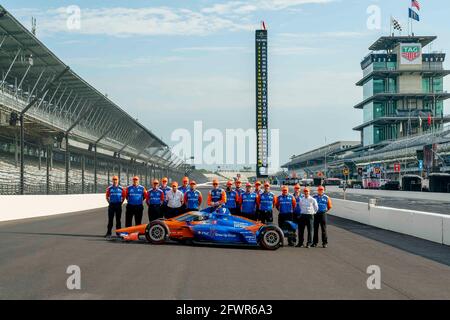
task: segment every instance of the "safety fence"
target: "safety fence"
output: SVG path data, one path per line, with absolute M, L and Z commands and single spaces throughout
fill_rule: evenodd
M 166 175 L 170 180 L 180 181 L 186 172 L 167 167 L 162 167 L 149 163 L 138 162 L 131 159 L 123 159 L 96 153 L 88 150 L 81 150 L 71 147 L 70 155 L 67 160 L 65 150 L 56 144 L 49 146 L 42 146 L 26 142 L 24 150 L 24 182 L 22 187 L 20 180 L 20 159 L 16 142 L 14 138 L 10 138 L 0 135 L 0 195 L 32 194 L 72 194 L 103 193 L 114 175 L 119 177 L 121 185 L 130 185 L 133 176 L 138 176 L 142 185 L 149 187 L 154 178 L 160 179 Z M 188 174 L 200 183 L 208 180 L 202 174 L 194 171 Z

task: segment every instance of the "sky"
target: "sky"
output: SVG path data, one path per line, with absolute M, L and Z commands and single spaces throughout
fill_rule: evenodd
M 1 4 L 29 29 L 32 15 L 37 19 L 37 36 L 43 43 L 76 72 L 168 143 L 174 145 L 170 135 L 175 129 L 184 128 L 193 131 L 194 121 L 202 120 L 204 129 L 215 128 L 220 130 L 240 128 L 246 129 L 255 127 L 255 107 L 254 30 L 260 27 L 260 21 L 265 20 L 268 29 L 269 127 L 280 130 L 280 164 L 287 162 L 290 157 L 338 140 L 360 140 L 359 132 L 351 130 L 362 122 L 362 111 L 351 107 L 362 100 L 362 88 L 354 86 L 362 76 L 360 61 L 369 53 L 368 48 L 379 36 L 389 35 L 391 14 L 401 23 L 406 35 L 409 0 L 211 0 L 186 1 L 182 0 L 148 1 L 139 0 L 127 1 L 108 0 L 82 1 L 2 0 Z M 430 49 L 450 53 L 450 29 L 448 23 L 449 2 L 442 0 L 421 0 L 421 22 L 413 24 L 416 35 L 437 35 L 438 39 Z M 374 8 L 380 10 L 380 25 L 367 24 L 373 21 Z M 80 9 L 79 26 L 74 19 L 72 5 Z M 450 80 L 446 80 L 444 90 L 450 90 Z M 450 113 L 450 104 L 446 102 L 446 113 Z M 448 60 L 444 67 L 450 69 Z

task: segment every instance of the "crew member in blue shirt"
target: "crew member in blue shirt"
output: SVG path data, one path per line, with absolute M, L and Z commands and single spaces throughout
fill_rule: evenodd
M 203 199 L 202 195 L 200 191 L 196 189 L 196 183 L 193 179 L 190 182 L 190 187 L 184 194 L 184 202 L 186 205 L 186 210 L 187 212 L 192 211 L 199 211 L 200 207 L 202 203 Z
M 168 212 L 167 200 L 166 193 L 172 189 L 168 186 L 168 179 L 167 177 L 163 177 L 161 180 L 161 184 L 160 188 L 163 192 L 164 196 L 164 200 L 162 205 L 161 206 L 161 213 L 163 216 L 165 218 Z
M 313 242 L 312 247 L 316 247 L 319 241 L 319 226 L 321 230 L 322 245 L 325 249 L 328 243 L 327 232 L 327 214 L 332 207 L 331 199 L 328 195 L 324 194 L 324 186 L 319 186 L 317 190 L 319 192 L 313 197 L 316 199 L 318 206 L 318 210 L 314 218 L 314 231 Z
M 264 191 L 258 195 L 257 200 L 257 204 L 259 211 L 259 215 L 258 219 L 264 224 L 273 222 L 273 208 L 275 205 L 276 197 L 270 190 L 270 183 L 266 181 L 264 184 Z
M 300 207 L 300 201 L 303 196 L 301 192 L 301 188 L 299 184 L 296 184 L 294 187 L 294 191 L 293 195 L 296 201 L 296 205 L 294 209 L 294 222 L 296 219 L 297 221 L 300 216 L 301 212 Z
M 235 186 L 234 190 L 237 192 L 238 198 L 239 200 L 241 196 L 245 191 L 242 187 L 241 188 L 242 183 L 238 178 L 235 182 Z M 238 205 L 236 209 L 236 215 L 240 215 L 241 213 L 240 209 L 240 205 Z
M 241 194 L 240 201 L 239 200 L 241 207 L 241 214 L 242 216 L 252 220 L 256 220 L 257 219 L 256 214 L 256 202 L 257 194 L 251 190 L 252 186 L 249 182 L 246 185 L 246 190 L 245 192 Z
M 161 207 L 164 201 L 164 195 L 163 191 L 159 188 L 159 182 L 157 179 L 153 179 L 153 187 L 147 191 L 146 197 L 146 201 L 148 208 L 148 214 L 149 222 L 163 217 L 162 210 L 161 212 Z
M 123 187 L 119 185 L 118 176 L 113 176 L 112 181 L 112 185 L 109 186 L 106 191 L 106 199 L 108 203 L 108 219 L 107 232 L 104 237 L 110 237 L 111 235 L 114 219 L 115 216 L 116 222 L 116 230 L 121 229 L 121 225 L 122 205 L 125 199 L 126 195 L 126 191 Z
M 276 206 L 279 212 L 278 219 L 278 224 L 282 229 L 285 222 L 286 221 L 294 221 L 293 213 L 295 208 L 297 204 L 295 199 L 293 195 L 289 193 L 289 189 L 287 186 L 283 186 L 282 189 L 282 194 L 277 197 L 276 202 Z
M 142 224 L 143 209 L 143 203 L 146 193 L 146 188 L 139 184 L 139 177 L 135 176 L 133 178 L 133 184 L 127 187 L 126 194 L 127 204 L 126 208 L 125 221 L 126 228 L 132 226 L 133 218 L 134 216 L 135 225 L 139 225 Z
M 232 215 L 236 215 L 237 211 L 236 210 L 239 204 L 239 198 L 238 193 L 236 190 L 232 189 L 232 185 L 233 185 L 232 181 L 227 181 L 226 188 L 225 193 L 226 191 L 226 198 L 227 200 L 225 204 L 225 207 L 229 209 L 229 210 Z
M 182 185 L 178 187 L 178 191 L 179 190 L 183 193 L 183 197 L 185 195 L 186 191 L 190 188 L 189 183 L 189 179 L 186 175 L 182 180 Z M 184 213 L 187 212 L 186 207 L 186 203 L 183 203 L 183 204 L 180 210 L 180 213 Z

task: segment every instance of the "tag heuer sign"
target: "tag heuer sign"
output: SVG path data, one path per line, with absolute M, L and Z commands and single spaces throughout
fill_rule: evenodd
M 422 54 L 422 49 L 421 44 L 417 44 L 415 43 L 413 44 L 402 44 L 400 48 L 401 59 L 401 63 L 404 64 L 421 64 L 422 60 L 421 58 Z

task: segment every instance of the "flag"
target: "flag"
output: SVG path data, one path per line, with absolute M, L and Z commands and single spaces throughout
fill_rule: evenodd
M 416 0 L 412 0 L 412 2 L 411 6 L 417 8 L 417 10 L 420 10 L 420 3 Z
M 410 8 L 409 9 L 409 18 L 413 19 L 417 21 L 420 21 L 420 17 L 419 16 L 415 11 Z
M 264 21 L 260 21 L 262 22 L 262 26 L 263 30 L 266 30 L 266 26 Z
M 429 112 L 427 122 L 429 126 L 431 126 L 432 120 L 431 115 Z
M 392 18 L 392 23 L 394 30 L 397 30 L 402 31 L 402 28 L 400 24 L 396 19 Z

